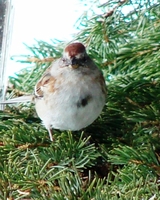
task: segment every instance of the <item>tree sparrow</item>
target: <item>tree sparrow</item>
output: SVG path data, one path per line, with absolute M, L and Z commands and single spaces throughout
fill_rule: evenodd
M 106 101 L 106 86 L 105 81 L 103 75 L 101 71 L 87 54 L 84 45 L 78 42 L 69 44 L 64 50 L 63 56 L 52 63 L 50 67 L 45 71 L 41 78 L 37 83 L 35 87 L 34 98 L 35 105 L 36 111 L 49 133 L 50 139 L 53 142 L 52 128 L 63 130 L 68 130 L 75 131 L 80 130 L 86 127 L 92 123 L 101 113 Z M 30 95 L 30 99 L 24 97 L 24 101 L 33 99 Z M 10 103 L 19 102 L 12 100 L 7 102 Z M 14 98 L 18 100 L 20 98 Z M 23 102 L 23 97 L 21 99 Z

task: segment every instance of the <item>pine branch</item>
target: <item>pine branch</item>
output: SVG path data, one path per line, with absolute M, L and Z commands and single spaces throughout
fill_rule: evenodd
M 86 44 L 88 53 L 94 60 L 99 67 L 103 69 L 106 80 L 108 91 L 107 103 L 101 115 L 92 125 L 81 131 L 76 133 L 54 130 L 55 142 L 51 143 L 48 138 L 48 133 L 41 124 L 35 113 L 34 105 L 26 104 L 22 104 L 14 106 L 7 106 L 5 111 L 0 113 L 0 199 L 49 199 L 62 200 L 67 199 L 71 200 L 84 199 L 107 199 L 111 200 L 120 199 L 158 199 L 160 195 L 159 188 L 160 160 L 159 133 L 160 117 L 159 95 L 160 87 L 159 75 L 160 57 L 160 33 L 159 35 L 160 25 L 159 21 L 160 15 L 160 4 L 153 1 L 128 1 L 115 1 L 111 0 L 100 6 L 97 3 L 97 8 L 100 9 L 102 14 L 96 14 L 96 11 L 91 14 L 90 10 L 82 16 L 79 25 L 79 33 L 73 38 Z M 20 62 L 29 65 L 18 73 L 17 72 L 16 77 L 10 77 L 10 87 L 7 94 L 7 97 L 17 96 L 32 92 L 36 82 L 52 60 L 60 57 L 65 43 L 63 42 L 54 41 L 49 44 L 43 41 L 37 41 L 33 47 L 27 47 L 32 55 L 23 55 L 13 58 Z M 128 13 L 123 12 L 128 8 L 132 9 Z M 97 2 L 93 2 L 95 6 Z

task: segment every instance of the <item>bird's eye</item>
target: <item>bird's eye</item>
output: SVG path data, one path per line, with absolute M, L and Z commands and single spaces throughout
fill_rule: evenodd
M 87 58 L 85 57 L 81 60 L 84 62 L 88 61 L 87 60 Z

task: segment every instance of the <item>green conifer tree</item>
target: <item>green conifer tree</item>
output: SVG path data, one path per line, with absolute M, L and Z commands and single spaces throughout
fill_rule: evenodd
M 105 76 L 108 90 L 107 102 L 102 114 L 92 125 L 88 127 L 82 132 L 73 133 L 65 131 L 55 131 L 55 140 L 53 143 L 49 141 L 48 134 L 44 127 L 40 124 L 40 119 L 35 115 L 34 105 L 30 104 L 22 104 L 7 106 L 5 110 L 0 112 L 0 199 L 29 199 L 40 200 L 40 199 L 55 200 L 156 200 L 160 199 L 160 106 L 160 5 L 158 1 L 146 0 L 129 1 L 125 0 L 119 1 L 111 0 L 101 5 L 97 1 L 89 2 L 93 4 L 87 13 L 81 16 L 77 24 L 79 28 L 79 33 L 75 35 L 73 41 L 78 40 L 82 42 L 87 46 L 87 50 L 89 54 L 103 71 Z M 21 56 L 18 61 L 22 63 L 28 63 L 28 66 L 19 72 L 16 77 L 10 77 L 10 82 L 12 86 L 7 90 L 7 98 L 10 98 L 33 92 L 34 85 L 44 71 L 56 57 L 60 57 L 66 42 L 55 42 L 47 43 L 43 41 L 37 41 L 35 45 L 29 48 L 31 53 L 31 57 L 25 56 Z M 92 10 L 93 5 L 102 12 L 97 14 L 94 9 Z

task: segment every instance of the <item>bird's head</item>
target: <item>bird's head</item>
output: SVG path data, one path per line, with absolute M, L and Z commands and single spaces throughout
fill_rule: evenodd
M 73 69 L 80 67 L 78 66 L 83 66 L 84 63 L 87 57 L 87 55 L 85 47 L 82 43 L 76 42 L 77 43 L 72 43 L 67 46 L 64 50 L 63 55 L 63 59 L 66 65 L 72 67 L 70 68 L 75 68 Z

